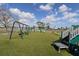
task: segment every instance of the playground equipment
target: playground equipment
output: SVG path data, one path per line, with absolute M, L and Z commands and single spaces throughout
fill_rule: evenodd
M 60 40 L 55 42 L 54 45 L 55 46 L 58 48 L 59 54 L 60 52 L 60 50 L 63 49 L 68 49 L 72 52 L 77 53 L 75 54 L 79 55 L 79 25 L 71 25 L 73 26 L 69 29 L 65 31 L 61 31 L 61 35 Z
M 13 31 L 14 29 L 14 25 L 17 23 L 19 27 L 20 31 L 19 36 L 23 39 L 24 34 L 28 34 L 29 30 L 29 26 L 20 22 L 16 21 L 13 23 L 13 24 L 10 35 L 9 40 L 13 39 L 12 38 Z M 17 25 L 16 24 L 16 26 L 17 26 Z

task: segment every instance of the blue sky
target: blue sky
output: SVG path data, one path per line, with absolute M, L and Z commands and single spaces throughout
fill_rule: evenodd
M 46 3 L 11 3 L 7 4 L 0 4 L 0 7 L 2 7 L 6 8 L 14 15 L 18 17 L 19 21 L 23 22 L 32 26 L 36 24 L 35 23 L 38 21 L 41 21 L 46 23 L 50 23 L 50 26 L 53 27 L 60 27 L 71 26 L 73 24 L 78 24 L 79 20 L 79 4 L 77 3 L 48 3 L 50 4 Z

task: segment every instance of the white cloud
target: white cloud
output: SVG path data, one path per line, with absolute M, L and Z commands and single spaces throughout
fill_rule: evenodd
M 47 16 L 42 18 L 41 21 L 47 23 L 60 25 L 62 23 L 65 25 L 65 24 L 68 24 L 68 23 L 66 23 L 65 21 L 71 22 L 70 23 L 77 23 L 78 22 L 78 19 L 75 18 L 76 16 L 78 16 L 78 13 L 75 12 L 71 12 L 71 8 L 67 7 L 66 5 L 62 5 L 59 7 L 59 10 L 56 10 L 54 14 L 52 13 L 49 15 L 46 16 Z M 29 25 L 34 25 L 38 21 L 33 13 L 30 13 L 30 12 L 24 12 L 24 11 L 22 11 L 20 9 L 17 9 L 17 8 L 11 8 L 9 9 L 12 14 L 17 15 L 21 19 L 19 20 L 21 22 Z M 52 6 L 51 6 L 52 4 L 40 5 L 40 9 L 45 11 L 51 11 L 52 8 Z M 61 12 L 61 14 L 63 14 L 62 16 L 59 16 L 58 12 Z M 58 23 L 58 22 L 61 22 L 61 23 Z M 53 26 L 53 25 L 50 25 Z M 57 16 L 58 16 L 58 17 Z M 58 24 L 57 23 L 58 23 Z M 63 25 L 62 26 L 63 26 Z
M 63 16 L 59 18 L 62 22 L 63 20 L 65 24 L 65 21 L 72 23 L 77 23 L 78 21 L 78 19 L 76 17 L 79 15 L 77 13 L 73 12 L 72 12 L 67 13 L 69 12 L 65 13 L 64 14 Z
M 79 15 L 76 13 L 69 12 L 69 13 L 64 14 L 63 20 L 64 19 L 68 19 L 73 18 Z
M 26 24 L 31 26 L 36 25 L 37 20 L 35 19 L 31 20 L 25 19 L 19 19 L 19 22 Z
M 59 7 L 59 12 L 65 12 L 71 10 L 71 8 L 69 8 L 64 4 Z
M 16 8 L 10 8 L 9 11 L 13 14 L 18 16 L 19 17 L 19 21 L 26 24 L 31 25 L 32 25 L 36 22 L 36 18 L 34 14 L 33 13 L 21 11 L 20 9 Z
M 35 15 L 33 13 L 27 12 L 22 11 L 16 8 L 12 8 L 10 9 L 9 9 L 11 13 L 19 16 L 20 18 L 24 18 L 31 19 L 35 18 Z
M 36 16 L 32 13 L 28 12 L 23 12 L 18 16 L 21 18 L 32 19 L 36 18 L 34 17 Z
M 17 15 L 21 14 L 21 11 L 17 8 L 10 8 L 9 11 L 13 14 Z
M 74 12 L 70 12 L 71 10 L 72 9 L 68 7 L 64 4 L 60 6 L 59 9 L 59 13 L 60 11 L 63 16 L 59 19 L 62 19 L 71 23 L 75 23 L 78 22 L 78 18 L 77 21 L 75 17 L 79 16 L 78 15 L 78 13 Z
M 57 13 L 59 12 L 55 11 L 55 15 L 59 14 Z
M 67 13 L 61 17 L 54 16 L 56 15 L 54 14 L 48 15 L 41 20 L 46 23 L 50 23 L 50 25 L 51 27 L 56 26 L 61 26 L 59 27 L 63 26 L 67 26 L 69 23 L 69 27 L 71 23 L 72 24 L 78 23 L 78 19 L 74 17 L 78 16 L 78 14 L 74 12 L 73 13 L 71 12 L 69 13 Z M 60 24 L 60 22 L 61 22 L 61 23 Z
M 43 22 L 47 23 L 51 23 L 55 22 L 59 20 L 56 16 L 55 18 L 55 15 L 51 14 L 52 15 L 48 15 L 41 20 Z
M 47 17 L 42 18 L 42 21 L 46 23 L 50 23 L 52 27 L 53 26 L 56 25 L 56 26 L 60 25 L 58 26 L 65 26 L 69 25 L 70 27 L 71 24 L 78 23 L 78 19 L 76 18 L 79 14 L 75 12 L 71 12 L 71 8 L 70 8 L 65 5 L 61 5 L 63 6 L 60 6 L 58 11 L 55 11 L 54 15 L 53 13 L 50 15 L 45 16 Z M 61 14 L 61 16 L 59 16 L 58 12 L 62 13 Z
M 68 22 L 74 23 L 78 23 L 78 19 L 74 18 L 72 18 L 68 20 L 70 21 Z
M 52 6 L 55 4 L 48 4 L 44 5 L 40 5 L 40 7 L 38 7 L 42 10 L 47 11 L 51 11 L 52 10 Z

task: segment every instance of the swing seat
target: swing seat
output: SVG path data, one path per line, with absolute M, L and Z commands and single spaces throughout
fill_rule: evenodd
M 20 32 L 19 35 L 22 35 Z
M 25 33 L 19 33 L 19 35 L 23 35 Z

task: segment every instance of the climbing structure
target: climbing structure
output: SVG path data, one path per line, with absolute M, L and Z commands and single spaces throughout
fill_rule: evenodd
M 68 30 L 64 31 L 61 33 L 61 37 L 63 39 L 65 38 L 65 41 L 68 36 L 68 42 L 69 42 L 69 44 L 76 44 L 77 45 L 79 43 L 79 25 L 72 25 L 72 27 L 69 29 Z M 66 38 L 65 37 L 66 37 Z
M 69 43 L 72 44 L 78 45 L 79 41 L 79 25 L 75 25 L 77 26 L 73 25 L 72 27 L 72 31 L 71 29 L 70 34 Z
M 56 43 L 53 43 L 54 46 L 58 48 L 58 52 L 60 53 L 60 50 L 63 49 L 68 49 L 73 52 L 77 52 L 77 55 L 79 55 L 79 51 L 78 53 L 79 49 L 79 25 L 72 25 L 72 27 L 71 28 L 64 31 L 61 31 L 61 35 L 60 40 L 55 42 Z

